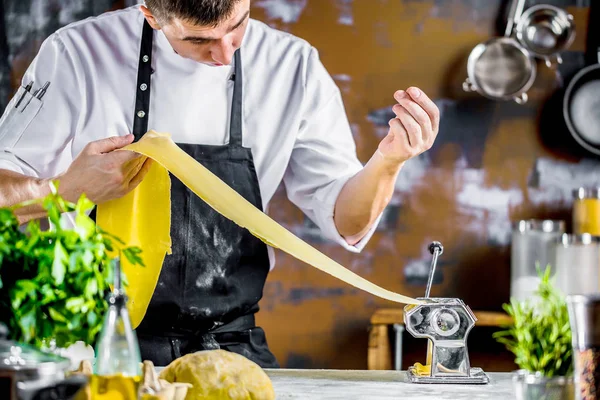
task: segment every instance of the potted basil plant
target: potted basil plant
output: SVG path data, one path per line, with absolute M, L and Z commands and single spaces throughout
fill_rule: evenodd
M 99 228 L 86 213 L 95 205 L 83 195 L 75 205 L 58 196 L 58 184 L 51 183 L 52 192 L 45 198 L 22 203 L 10 208 L 0 208 L 0 321 L 7 325 L 9 332 L 9 339 L 68 356 L 64 350 L 75 343 L 82 344 L 90 351 L 102 326 L 103 316 L 108 308 L 105 297 L 113 281 L 111 263 L 115 254 L 125 257 L 133 264 L 143 265 L 139 248 L 126 246 L 119 238 Z M 18 208 L 40 203 L 47 212 L 51 228 L 43 231 L 38 220 L 31 221 L 24 227 L 19 224 L 14 212 Z M 74 226 L 70 227 L 61 222 L 61 214 L 65 212 L 73 213 Z M 128 282 L 123 275 L 123 282 Z
M 551 270 L 549 266 L 542 272 L 538 265 L 537 269 L 540 280 L 538 288 L 530 300 L 522 302 L 511 299 L 510 304 L 504 304 L 503 308 L 513 320 L 512 324 L 508 326 L 503 330 L 494 333 L 494 338 L 515 355 L 515 363 L 521 368 L 513 376 L 517 399 L 528 400 L 553 399 L 560 400 L 572 400 L 574 396 L 571 332 L 567 308 L 564 296 L 554 287 L 550 278 Z

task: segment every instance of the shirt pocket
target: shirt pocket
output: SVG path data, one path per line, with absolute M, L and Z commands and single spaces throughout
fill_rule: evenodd
M 9 103 L 3 115 L 0 119 L 0 148 L 9 149 L 15 146 L 27 128 L 37 115 L 42 107 L 43 101 L 35 97 L 21 86 L 15 95 Z

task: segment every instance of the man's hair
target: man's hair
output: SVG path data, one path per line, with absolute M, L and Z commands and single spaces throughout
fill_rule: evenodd
M 167 23 L 174 18 L 178 18 L 187 21 L 196 25 L 209 26 L 216 26 L 231 16 L 235 6 L 240 0 L 146 0 L 145 3 L 148 8 L 161 23 Z

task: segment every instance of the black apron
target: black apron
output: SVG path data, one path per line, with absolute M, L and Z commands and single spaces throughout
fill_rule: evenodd
M 172 255 L 167 255 L 154 293 L 144 319 L 136 330 L 143 360 L 152 360 L 156 366 L 164 366 L 180 356 L 201 350 L 223 349 L 240 354 L 266 368 L 277 368 L 278 363 L 268 347 L 263 329 L 255 326 L 254 315 L 258 310 L 269 268 L 267 246 L 248 231 L 217 213 L 175 177 L 171 175 L 171 221 Z M 235 52 L 234 89 L 231 113 L 229 144 L 221 146 L 186 144 L 177 144 L 180 148 L 216 175 L 256 207 L 262 210 L 262 202 L 251 149 L 242 147 L 242 66 L 240 50 Z M 148 125 L 152 67 L 153 28 L 144 20 L 137 81 L 137 94 L 133 128 L 136 141 L 147 132 Z

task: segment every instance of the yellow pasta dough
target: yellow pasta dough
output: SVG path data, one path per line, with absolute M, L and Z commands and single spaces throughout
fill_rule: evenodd
M 128 306 L 132 325 L 134 329 L 141 323 L 158 281 L 165 255 L 171 253 L 170 220 L 170 178 L 167 170 L 157 163 L 153 163 L 147 175 L 137 188 L 121 198 L 100 204 L 97 208 L 96 220 L 99 227 L 123 240 L 127 246 L 139 246 L 142 250 L 141 256 L 144 262 L 144 267 L 132 266 L 125 257 L 121 257 L 121 266 L 128 280 L 127 294 L 129 299 Z M 113 256 L 117 254 L 115 249 Z
M 183 382 L 192 384 L 192 388 L 187 393 L 186 400 L 202 399 L 207 400 L 251 400 L 255 399 L 272 400 L 276 398 L 273 386 L 269 377 L 259 365 L 239 354 L 220 349 L 218 350 L 200 351 L 182 356 L 171 363 L 159 374 L 160 378 L 170 382 Z
M 155 161 L 151 171 L 137 189 L 124 198 L 100 205 L 98 225 L 111 233 L 124 238 L 128 245 L 140 244 L 143 253 L 150 252 L 143 257 L 152 267 L 127 269 L 129 284 L 128 294 L 134 304 L 131 308 L 133 324 L 135 328 L 142 319 L 151 296 L 150 287 L 154 290 L 160 271 L 155 265 L 162 264 L 169 240 L 170 203 L 168 199 L 170 183 L 167 170 L 175 176 L 210 206 L 225 217 L 245 228 L 268 245 L 282 250 L 302 261 L 347 283 L 379 297 L 395 302 L 409 304 L 421 304 L 421 301 L 384 289 L 359 276 L 336 262 L 297 237 L 254 206 L 207 169 L 178 147 L 167 133 L 161 133 L 151 130 L 138 141 L 127 146 L 122 149 L 136 152 L 151 158 Z M 145 222 L 151 218 L 154 222 Z

